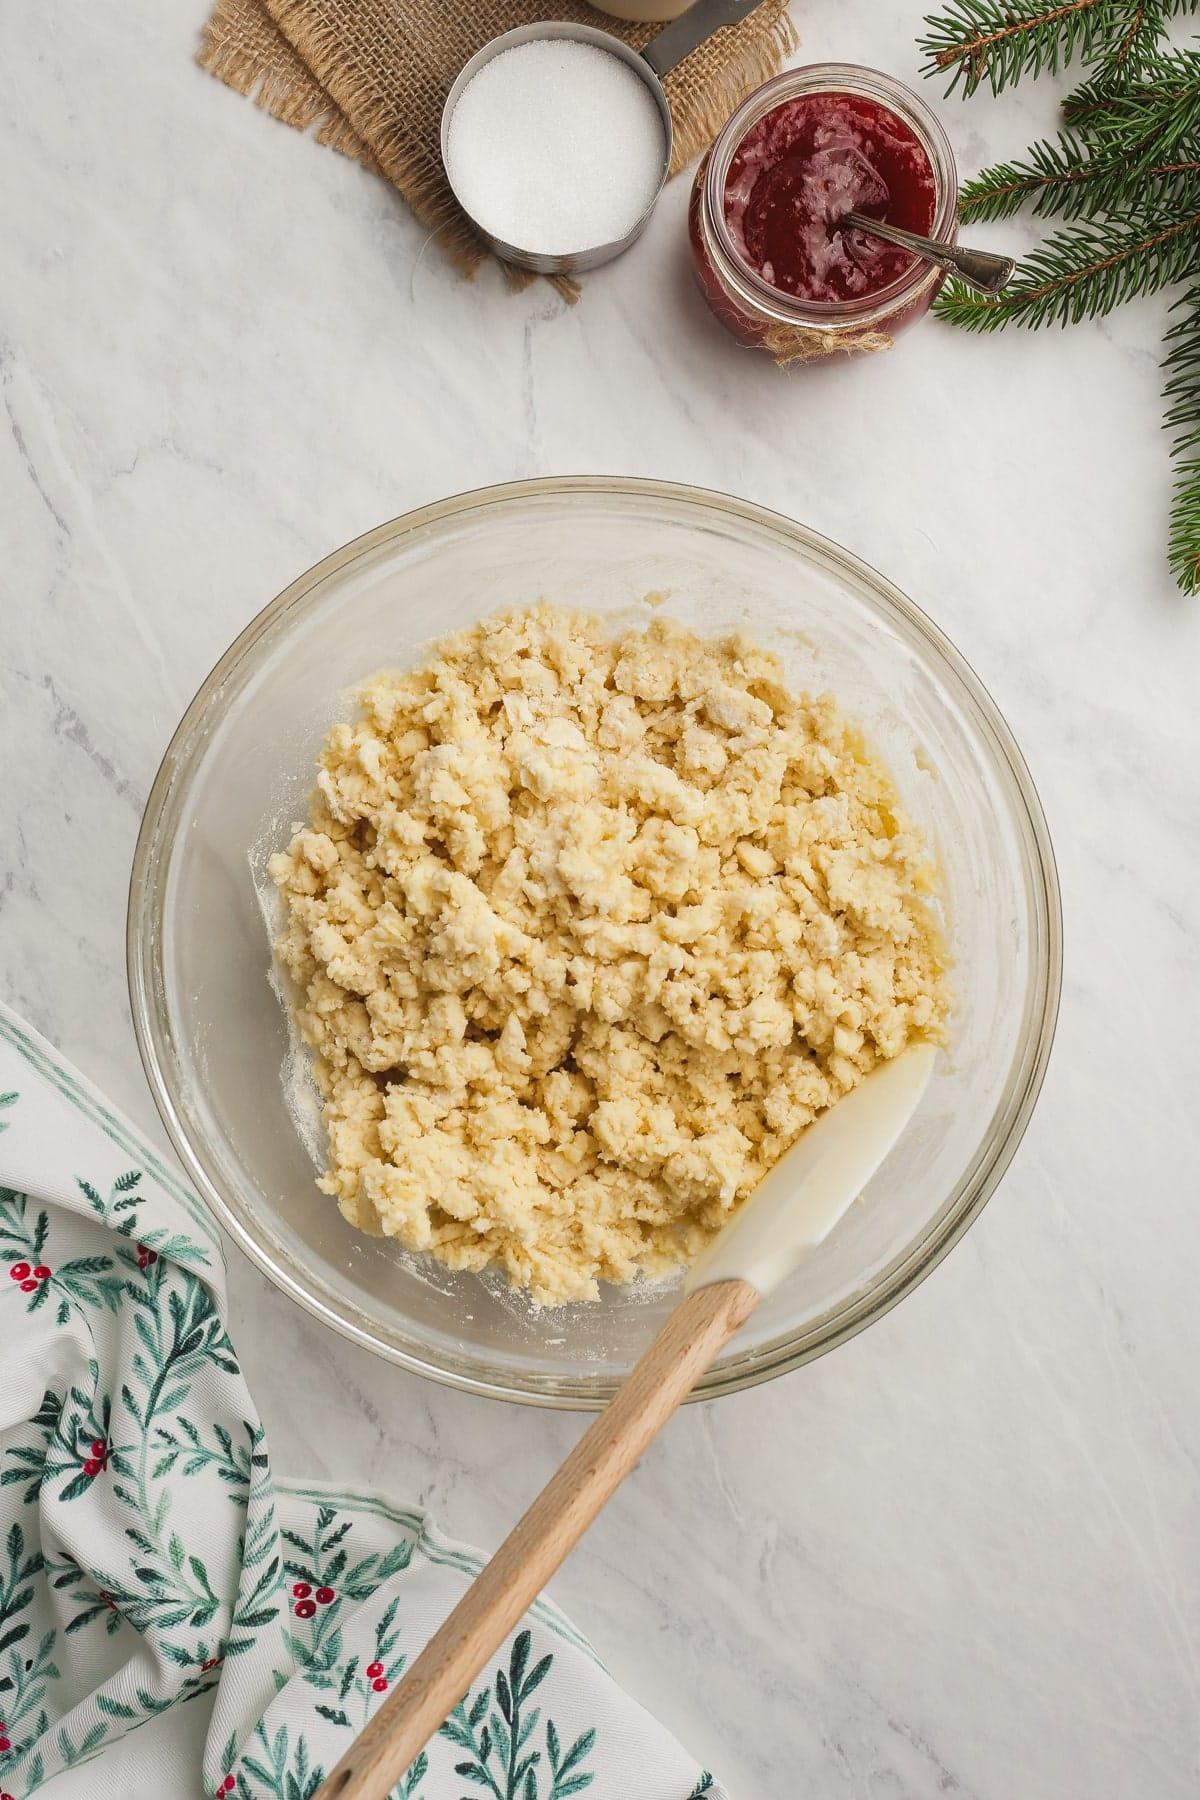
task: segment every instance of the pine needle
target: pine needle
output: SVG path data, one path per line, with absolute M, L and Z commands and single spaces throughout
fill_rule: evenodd
M 1163 395 L 1168 404 L 1164 424 L 1171 436 L 1171 453 L 1175 467 L 1169 532 L 1168 559 L 1179 586 L 1190 595 L 1200 591 L 1200 281 L 1187 288 L 1171 310 L 1178 315 L 1166 334 L 1167 353 L 1163 366 L 1166 378 Z
M 1116 84 L 1109 69 L 1065 98 L 1062 112 L 1067 125 L 1094 145 L 1107 145 L 1116 150 L 1135 149 L 1139 167 L 1148 157 L 1166 159 L 1200 136 L 1200 52 L 1180 49 L 1167 55 L 1157 54 L 1139 68 L 1137 79 Z
M 1138 295 L 1152 293 L 1191 274 L 1200 246 L 1200 210 L 1188 217 L 1134 229 L 1105 223 L 1080 224 L 1070 231 L 1055 233 L 1022 263 L 1019 278 L 994 300 L 982 298 L 956 281 L 946 286 L 934 304 L 939 315 L 967 329 L 988 332 L 1014 322 L 1033 329 L 1052 324 L 1063 326 L 1102 314 Z
M 1186 281 L 1166 337 L 1164 402 L 1174 470 L 1168 553 L 1171 569 L 1184 592 L 1200 593 L 1200 180 L 1200 51 L 1165 46 L 1169 21 L 1200 9 L 1198 0 L 951 0 L 946 13 L 926 20 L 926 66 L 969 94 L 985 83 L 996 93 L 1027 75 L 1057 70 L 1074 60 L 1085 65 L 1089 78 L 1063 103 L 1064 130 L 1031 146 L 1024 156 L 986 169 L 962 187 L 959 215 L 970 223 L 1011 218 L 1023 211 L 1066 221 L 1021 263 L 1016 280 L 996 299 L 985 299 L 956 282 L 946 284 L 934 305 L 938 315 L 963 329 L 985 333 L 1013 324 L 1033 329 L 1103 316 L 1128 301 Z
M 1024 159 L 990 168 L 966 183 L 960 193 L 960 216 L 964 223 L 1011 218 L 1027 207 L 1036 217 L 1056 216 L 1066 219 L 1093 218 L 1129 207 L 1129 161 L 1108 148 L 1092 156 L 1081 139 L 1065 132 L 1055 140 L 1046 140 L 1032 146 Z M 1193 154 L 1141 168 L 1135 210 L 1147 216 L 1176 216 L 1182 212 L 1200 209 L 1200 141 Z
M 997 94 L 1027 74 L 1054 73 L 1076 58 L 1091 60 L 1107 53 L 1116 64 L 1137 64 L 1161 39 L 1167 14 L 1193 5 L 1195 0 L 1056 0 L 951 0 L 946 13 L 926 19 L 927 31 L 919 46 L 927 58 L 926 73 L 939 72 L 949 75 L 948 92 L 961 84 L 968 95 L 985 82 Z

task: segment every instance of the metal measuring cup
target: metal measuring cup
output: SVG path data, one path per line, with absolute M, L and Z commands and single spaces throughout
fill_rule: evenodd
M 654 98 L 663 128 L 663 158 L 655 193 L 633 228 L 618 240 L 562 255 L 546 255 L 507 242 L 493 235 L 463 206 L 476 232 L 502 260 L 544 274 L 575 274 L 611 260 L 635 242 L 645 228 L 667 178 L 672 154 L 672 121 L 662 79 L 718 29 L 746 18 L 762 0 L 694 0 L 694 4 L 653 38 L 639 54 L 613 34 L 598 28 L 567 22 L 545 21 L 519 27 L 493 38 L 469 59 L 454 81 L 443 108 L 440 133 L 441 156 L 448 183 L 462 207 L 449 170 L 448 145 L 450 121 L 464 88 L 487 63 L 503 52 L 533 41 L 564 38 L 592 45 L 616 57 L 633 69 Z

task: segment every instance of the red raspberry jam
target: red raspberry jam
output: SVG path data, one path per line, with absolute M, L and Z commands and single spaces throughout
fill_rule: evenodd
M 899 330 L 926 313 L 944 277 L 938 268 L 843 223 L 851 209 L 949 243 L 956 233 L 957 184 L 953 153 L 943 130 L 923 99 L 883 72 L 832 62 L 790 70 L 763 85 L 734 112 L 696 172 L 688 215 L 693 265 L 702 294 L 718 320 L 742 345 L 765 350 L 786 368 L 886 349 Z
M 929 157 L 913 130 L 888 108 L 871 99 L 833 92 L 818 92 L 787 99 L 754 124 L 736 148 L 724 186 L 724 213 L 737 253 L 767 283 L 781 292 L 812 302 L 831 304 L 867 297 L 891 285 L 914 265 L 915 256 L 841 224 L 847 213 L 854 210 L 928 236 L 935 219 L 936 185 Z

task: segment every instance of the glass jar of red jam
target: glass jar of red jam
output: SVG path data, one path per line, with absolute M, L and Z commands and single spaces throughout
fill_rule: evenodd
M 770 351 L 782 362 L 822 360 L 830 352 L 858 353 L 885 347 L 894 333 L 926 312 L 945 276 L 930 264 L 840 222 L 851 209 L 950 243 L 957 228 L 957 175 L 949 143 L 934 114 L 913 92 L 880 72 L 850 65 L 822 64 L 791 70 L 759 87 L 733 114 L 697 171 L 690 201 L 689 228 L 696 278 L 714 314 L 744 344 Z

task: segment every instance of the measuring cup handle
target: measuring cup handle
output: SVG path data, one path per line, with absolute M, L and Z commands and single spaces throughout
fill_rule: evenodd
M 695 0 L 691 6 L 645 46 L 641 55 L 660 79 L 665 76 L 721 27 L 739 22 L 755 10 L 762 0 Z

